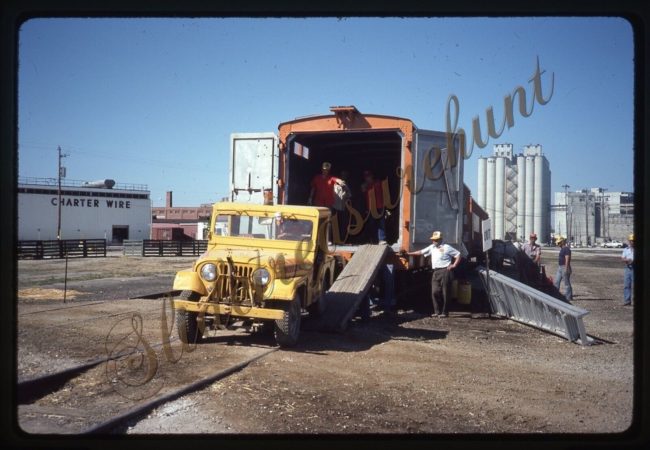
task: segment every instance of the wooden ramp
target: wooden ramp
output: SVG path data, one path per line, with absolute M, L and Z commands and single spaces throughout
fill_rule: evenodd
M 320 321 L 321 329 L 332 331 L 343 331 L 355 312 L 371 286 L 389 250 L 387 244 L 363 245 L 357 249 L 348 263 L 324 296 L 326 308 Z

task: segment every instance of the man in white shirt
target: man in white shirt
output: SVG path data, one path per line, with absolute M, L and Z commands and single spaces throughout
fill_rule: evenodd
M 406 253 L 411 256 L 417 256 L 421 255 L 431 257 L 431 265 L 433 270 L 432 277 L 432 299 L 434 311 L 433 317 L 438 317 L 443 318 L 448 317 L 447 305 L 450 294 L 449 290 L 452 277 L 451 271 L 459 265 L 461 258 L 460 252 L 449 245 L 442 243 L 442 232 L 436 231 L 431 235 L 432 244 L 424 249 L 419 251 Z
M 634 235 L 632 232 L 628 237 L 629 246 L 623 250 L 622 256 L 622 260 L 625 265 L 624 276 L 624 300 L 623 305 L 628 306 L 632 304 L 632 292 L 634 276 Z
M 531 233 L 529 237 L 529 242 L 523 245 L 523 250 L 526 254 L 536 265 L 540 266 L 541 256 L 541 248 L 539 244 L 537 244 L 537 237 L 536 233 Z

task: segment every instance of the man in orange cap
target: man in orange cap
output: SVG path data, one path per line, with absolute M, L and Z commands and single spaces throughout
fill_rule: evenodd
M 529 235 L 529 242 L 523 245 L 523 250 L 529 258 L 539 266 L 541 259 L 541 246 L 536 243 L 537 239 L 537 235 L 534 232 Z
M 331 175 L 331 163 L 327 162 L 323 162 L 321 166 L 321 173 L 314 176 L 311 182 L 311 188 L 308 199 L 308 204 L 310 205 L 327 207 L 333 210 L 334 202 L 334 184 L 341 180 Z
M 456 268 L 460 262 L 461 258 L 460 252 L 451 246 L 447 244 L 442 243 L 442 233 L 439 231 L 434 231 L 431 237 L 432 244 L 423 250 L 406 253 L 410 256 L 431 256 L 431 265 L 433 270 L 432 277 L 432 299 L 434 311 L 433 317 L 438 317 L 443 318 L 448 317 L 447 305 L 450 294 L 449 290 L 452 278 L 452 270 Z

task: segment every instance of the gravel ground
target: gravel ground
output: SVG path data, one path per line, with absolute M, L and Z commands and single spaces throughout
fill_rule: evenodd
M 311 331 L 307 319 L 298 348 L 274 352 L 236 374 L 154 410 L 117 432 L 124 433 L 462 433 L 470 432 L 559 433 L 575 432 L 608 433 L 625 431 L 632 418 L 632 325 L 633 307 L 622 307 L 622 271 L 618 252 L 574 251 L 574 304 L 591 312 L 585 319 L 586 331 L 600 343 L 586 348 L 545 332 L 503 319 L 473 318 L 454 306 L 448 319 L 429 318 L 423 311 L 401 310 L 396 318 L 385 318 L 376 312 L 368 323 L 353 322 L 345 334 L 328 334 Z M 19 299 L 19 376 L 29 376 L 101 355 L 107 331 L 122 318 L 139 311 L 144 320 L 145 335 L 153 342 L 159 342 L 161 301 L 124 299 L 134 292 L 159 292 L 170 288 L 174 272 L 191 264 L 192 258 L 109 258 L 70 264 L 75 291 L 86 292 L 65 305 L 55 299 Z M 269 344 L 268 337 L 221 333 L 207 342 L 183 364 L 165 365 L 160 374 L 168 379 L 189 379 L 214 367 L 212 355 L 226 348 L 234 355 Z M 19 262 L 20 288 L 34 288 L 34 280 L 44 289 L 57 289 L 62 262 Z M 111 402 L 98 388 L 100 371 L 84 373 L 86 383 L 74 382 L 76 395 L 59 396 L 59 407 L 80 407 L 84 401 Z M 544 261 L 551 276 L 556 270 L 557 250 L 545 248 Z M 44 407 L 53 403 L 53 398 L 43 398 L 37 403 Z M 79 385 L 96 386 L 84 391 Z

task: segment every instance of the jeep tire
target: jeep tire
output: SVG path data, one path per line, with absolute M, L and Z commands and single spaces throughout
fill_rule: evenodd
M 194 312 L 190 312 L 183 309 L 179 309 L 175 311 L 176 317 L 176 323 L 178 331 L 178 335 L 181 341 L 186 344 L 188 343 L 192 344 L 201 342 L 203 338 L 203 330 L 200 330 L 198 324 L 198 313 Z M 195 301 L 199 299 L 199 295 L 192 291 L 186 290 L 181 292 L 179 298 L 183 300 Z
M 284 315 L 282 319 L 275 320 L 274 325 L 274 336 L 277 344 L 281 347 L 292 347 L 297 343 L 300 331 L 301 317 L 301 295 L 297 293 L 293 300 L 289 302 L 283 302 Z

